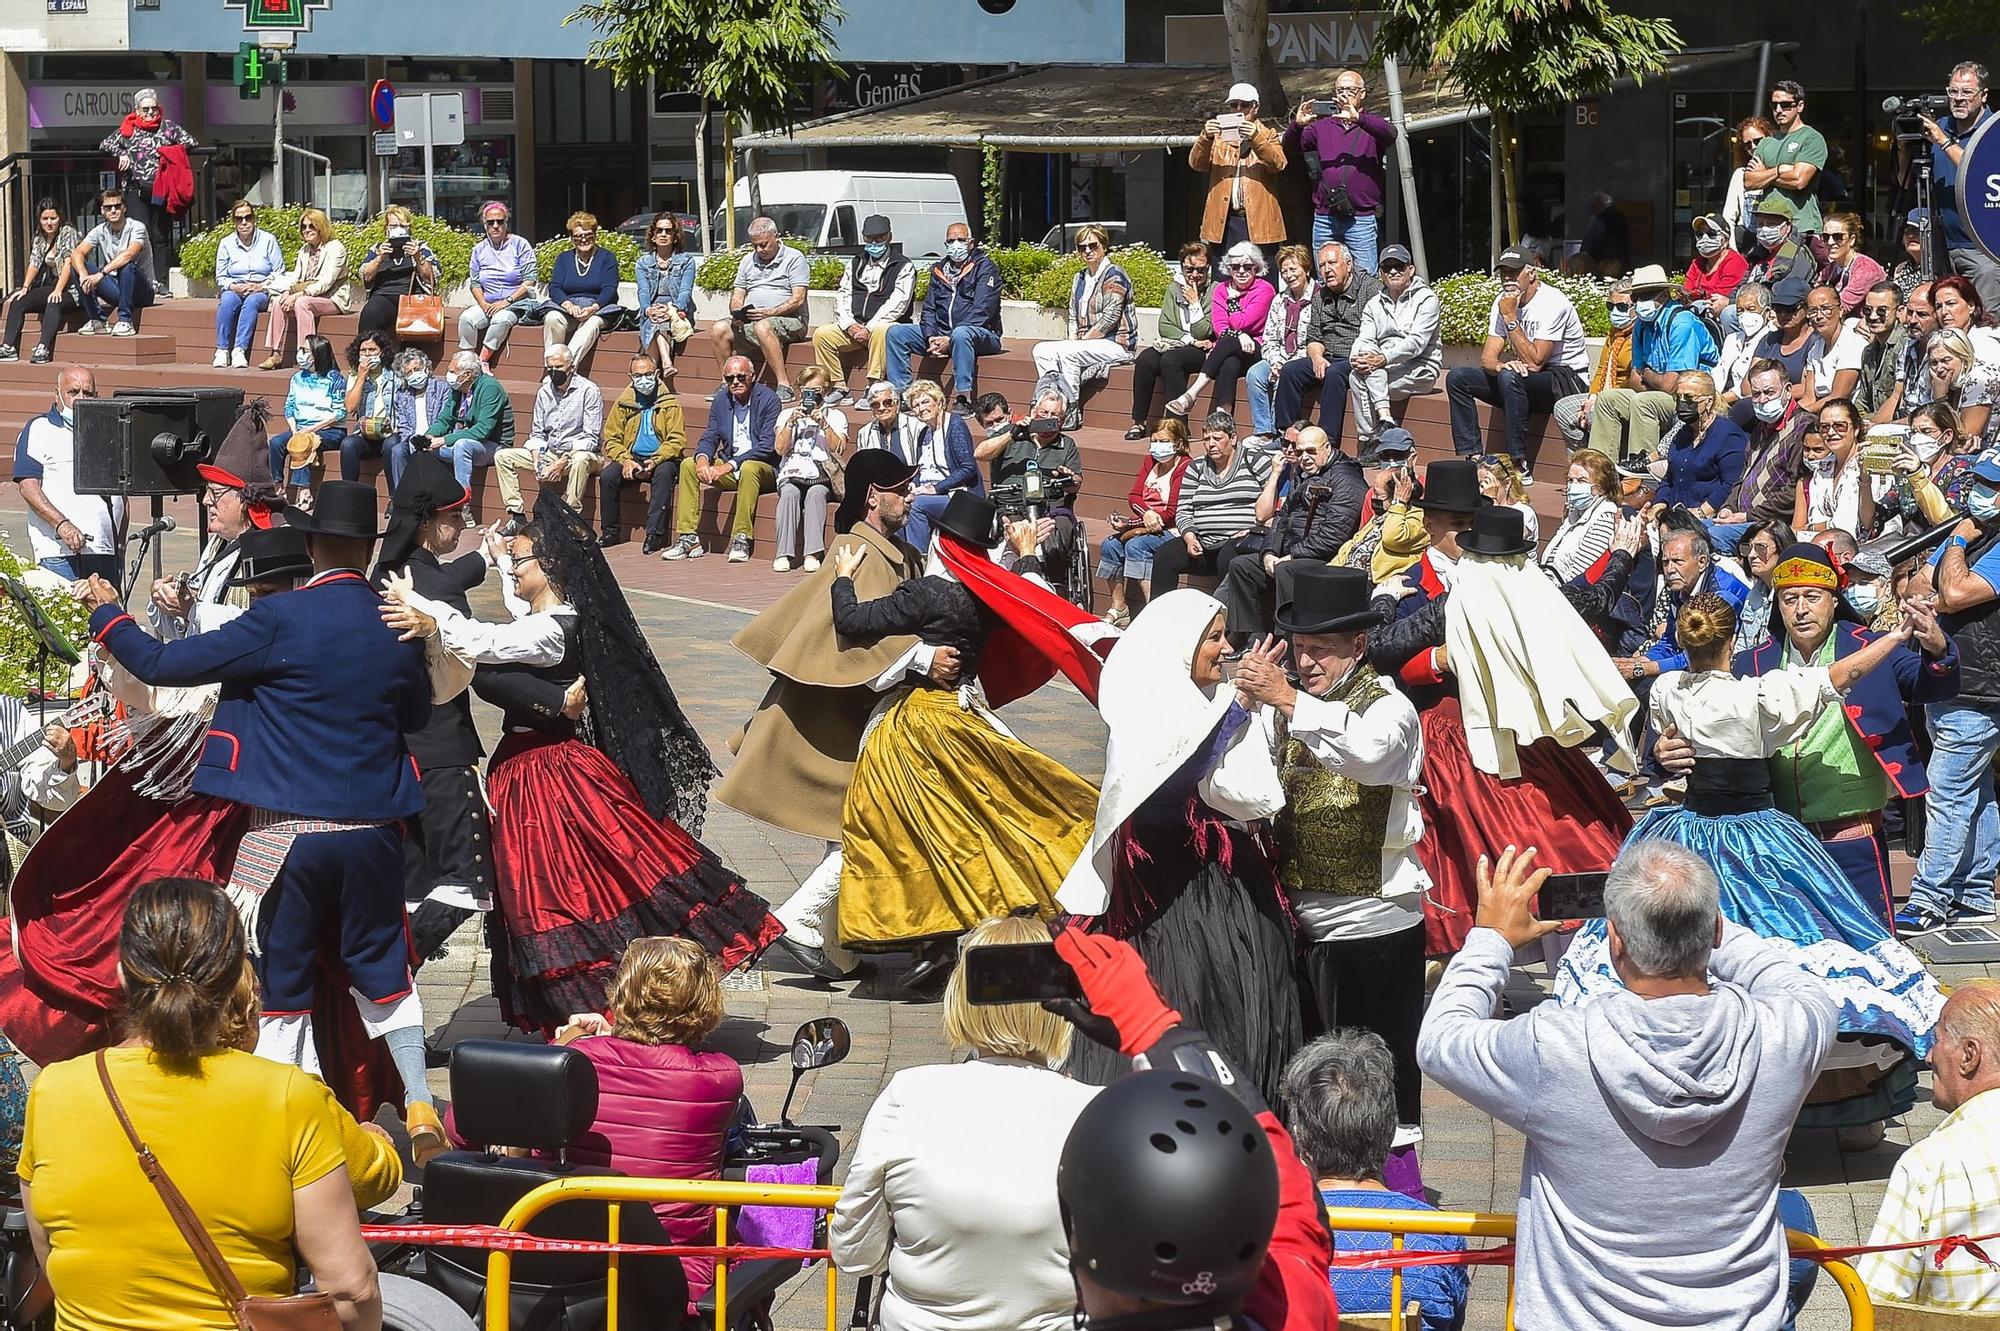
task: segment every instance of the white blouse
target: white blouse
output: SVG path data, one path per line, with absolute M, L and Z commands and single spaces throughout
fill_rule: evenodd
M 1650 696 L 1653 724 L 1662 729 L 1670 724 L 1695 747 L 1696 757 L 1762 759 L 1803 739 L 1826 706 L 1839 706 L 1841 697 L 1825 667 L 1790 667 L 1753 677 L 1736 677 L 1724 671 L 1668 671 L 1657 677 Z

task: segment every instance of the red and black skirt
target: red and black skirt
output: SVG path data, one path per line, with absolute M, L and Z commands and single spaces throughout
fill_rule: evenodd
M 488 770 L 502 936 L 495 941 L 495 986 L 506 1020 L 525 1030 L 551 1030 L 575 1013 L 604 1011 L 610 983 L 630 941 L 645 935 L 690 937 L 718 958 L 725 971 L 751 961 L 784 931 L 762 898 L 674 821 L 651 816 L 633 785 L 604 753 L 580 740 L 517 731 L 501 743 Z

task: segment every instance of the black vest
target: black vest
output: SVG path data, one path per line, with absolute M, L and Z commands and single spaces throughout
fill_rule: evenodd
M 474 766 L 484 751 L 471 712 L 471 693 L 462 692 L 450 702 L 433 705 L 429 719 L 421 730 L 406 733 L 405 741 L 421 772 L 439 768 Z M 416 593 L 446 604 L 470 618 L 471 610 L 465 588 L 465 577 L 455 569 L 447 569 L 433 554 L 421 549 L 412 552 L 406 569 Z M 461 557 L 477 560 L 477 555 Z
M 881 278 L 877 290 L 871 293 L 859 282 L 859 271 L 868 261 L 865 255 L 857 256 L 850 284 L 850 321 L 865 326 L 895 290 L 903 270 L 911 267 L 911 261 L 899 251 L 892 250 L 883 263 Z M 907 311 L 903 321 L 909 321 Z
M 1940 626 L 1955 640 L 1960 656 L 1961 679 L 1960 698 L 2000 702 L 2000 601 L 1989 601 L 1964 611 L 1939 615 Z M 1964 551 L 1968 566 L 1975 564 L 1981 556 L 2000 543 L 2000 528 L 1983 534 Z

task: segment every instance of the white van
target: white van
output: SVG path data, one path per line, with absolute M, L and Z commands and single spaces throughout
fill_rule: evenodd
M 867 216 L 878 213 L 889 218 L 897 246 L 911 259 L 930 259 L 942 255 L 947 226 L 970 220 L 956 177 L 946 173 L 912 173 L 815 170 L 759 173 L 758 182 L 763 214 L 772 217 L 783 234 L 803 238 L 816 250 L 845 254 L 858 253 L 862 245 L 861 224 Z M 753 214 L 748 179 L 739 177 L 735 184 L 737 239 L 742 244 Z M 714 219 L 714 243 L 719 247 L 725 234 L 725 218 L 719 208 Z

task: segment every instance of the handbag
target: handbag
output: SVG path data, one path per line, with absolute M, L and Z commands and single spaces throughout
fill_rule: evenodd
M 829 486 L 831 495 L 836 502 L 844 500 L 846 491 L 845 473 L 847 464 L 846 458 L 830 455 L 819 463 L 822 477 Z
M 444 330 L 443 301 L 441 295 L 417 290 L 424 284 L 412 273 L 413 291 L 399 297 L 394 330 L 398 338 L 404 340 L 442 338 Z
M 183 1195 L 165 1173 L 152 1151 L 139 1139 L 112 1084 L 103 1049 L 94 1056 L 99 1077 L 112 1108 L 139 1161 L 142 1170 L 158 1192 L 168 1212 L 215 1289 L 232 1312 L 240 1331 L 340 1331 L 340 1322 L 332 1294 L 325 1292 L 285 1296 L 249 1296 Z

